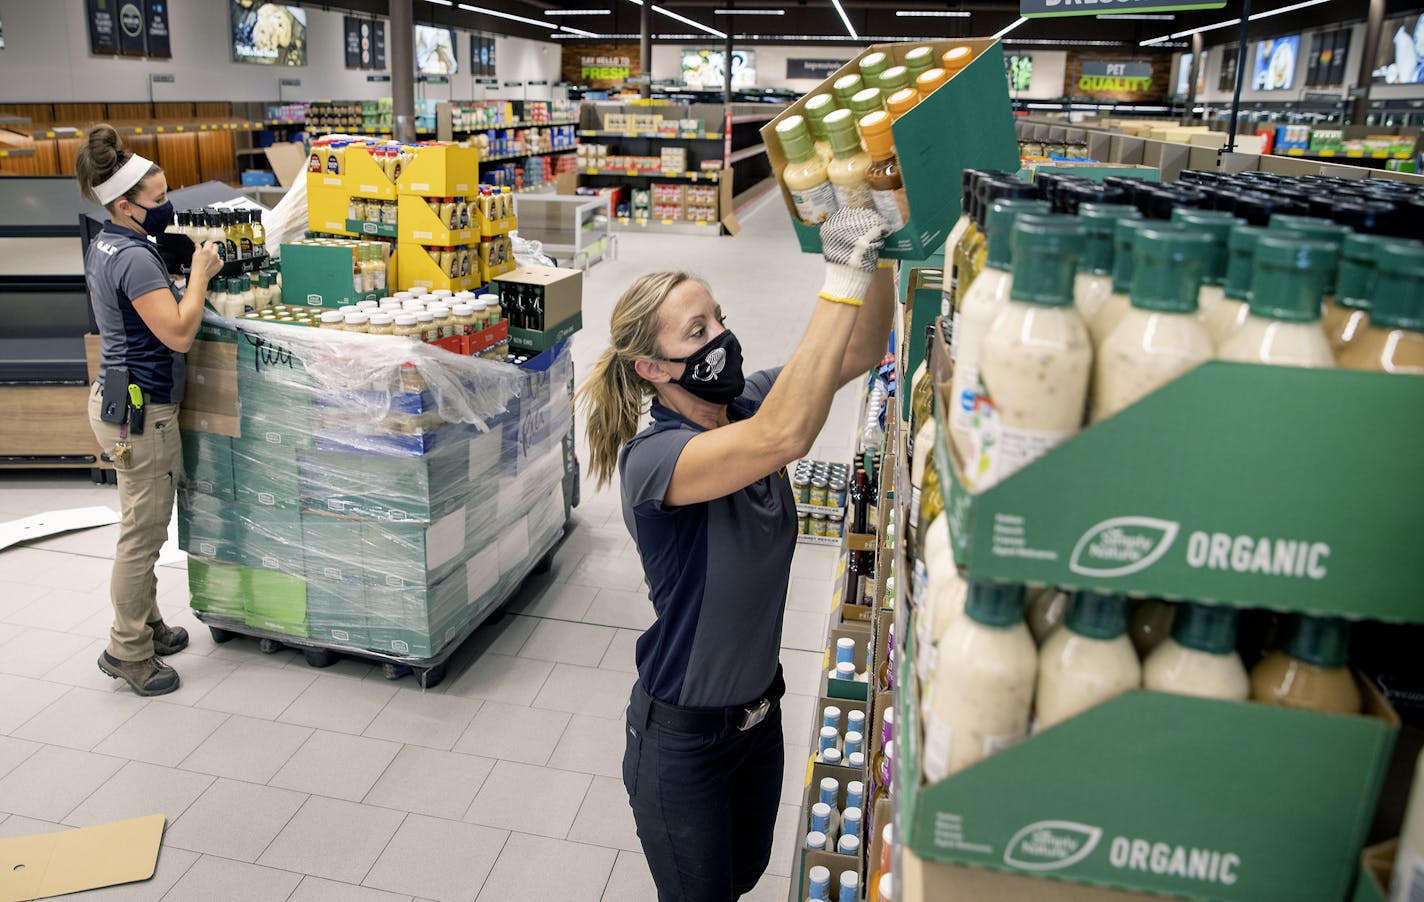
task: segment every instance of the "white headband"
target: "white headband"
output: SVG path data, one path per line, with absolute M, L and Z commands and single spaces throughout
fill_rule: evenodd
M 134 153 L 109 179 L 94 187 L 94 191 L 102 206 L 106 206 L 121 197 L 142 180 L 153 166 L 152 162 Z

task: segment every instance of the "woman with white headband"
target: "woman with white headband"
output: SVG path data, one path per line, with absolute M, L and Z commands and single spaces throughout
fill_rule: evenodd
M 190 348 L 200 325 L 208 283 L 223 264 L 212 242 L 196 249 L 184 291 L 171 279 L 152 239 L 164 233 L 175 217 L 161 168 L 120 146 L 117 131 L 105 124 L 91 129 L 76 158 L 76 177 L 83 197 L 106 208 L 112 217 L 90 244 L 86 257 L 86 278 L 101 342 L 100 368 L 89 402 L 89 418 L 99 444 L 115 464 L 122 517 L 109 590 L 115 614 L 108 647 L 99 656 L 98 667 L 112 678 L 122 678 L 142 697 L 166 694 L 179 688 L 179 676 L 158 657 L 173 654 L 189 644 L 186 630 L 165 625 L 156 601 L 156 563 L 172 515 L 177 481 L 182 468 L 182 448 L 177 419 L 185 381 L 184 353 Z

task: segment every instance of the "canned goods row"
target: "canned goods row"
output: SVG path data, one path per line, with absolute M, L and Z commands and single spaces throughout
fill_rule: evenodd
M 840 538 L 843 532 L 844 516 L 842 512 L 838 510 L 827 513 L 817 512 L 800 516 L 798 527 L 799 535 L 832 538 Z
M 794 471 L 791 482 L 798 503 L 815 506 L 842 508 L 846 503 L 848 467 L 841 464 L 812 464 L 804 460 Z

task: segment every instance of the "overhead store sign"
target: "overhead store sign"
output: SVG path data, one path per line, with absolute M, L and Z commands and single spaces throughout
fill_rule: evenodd
M 1110 14 L 1150 11 L 1179 11 L 1223 8 L 1226 4 L 1225 0 L 1205 0 L 1196 3 L 1191 0 L 1020 0 L 1020 14 L 1025 17 L 1045 17 Z
M 1165 99 L 1171 80 L 1172 57 L 1165 56 L 1136 58 L 1105 53 L 1069 53 L 1063 87 L 1064 95 L 1134 102 L 1147 102 Z
M 562 51 L 561 77 L 563 81 L 580 84 L 599 89 L 617 87 L 629 82 L 631 78 L 642 75 L 640 63 L 640 50 L 638 44 L 609 43 L 597 44 L 582 43 L 577 46 L 565 46 Z
M 1153 67 L 1151 63 L 1084 61 L 1078 83 L 1079 92 L 1087 94 L 1107 92 L 1147 93 L 1151 88 Z
M 849 60 L 843 59 L 810 59 L 788 58 L 786 62 L 786 79 L 806 79 L 823 80 L 841 68 Z

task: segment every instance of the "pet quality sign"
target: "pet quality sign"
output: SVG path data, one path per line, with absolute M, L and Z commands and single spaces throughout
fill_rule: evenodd
M 1107 91 L 1144 94 L 1150 91 L 1153 67 L 1150 63 L 1119 62 L 1084 60 L 1077 86 L 1080 93 L 1093 94 Z

